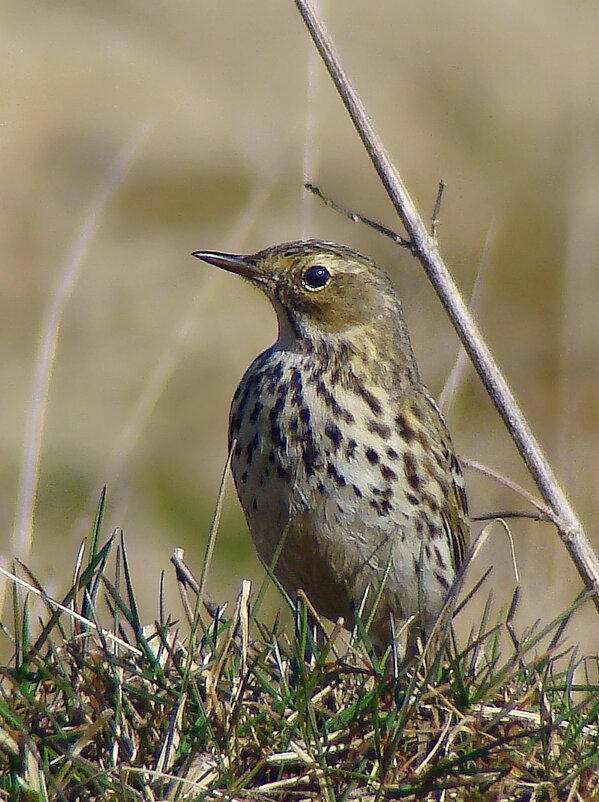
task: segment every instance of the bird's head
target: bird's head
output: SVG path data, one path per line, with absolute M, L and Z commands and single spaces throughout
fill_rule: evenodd
M 277 312 L 281 338 L 333 339 L 346 336 L 353 329 L 352 336 L 360 336 L 359 329 L 371 329 L 386 330 L 388 335 L 404 326 L 400 303 L 388 277 L 373 261 L 346 246 L 318 240 L 308 240 L 277 245 L 248 256 L 243 256 L 211 251 L 199 251 L 192 254 L 204 261 L 245 277 L 265 292 Z

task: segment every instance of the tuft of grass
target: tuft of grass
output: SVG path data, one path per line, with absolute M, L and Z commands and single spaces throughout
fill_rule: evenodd
M 491 622 L 490 604 L 464 644 L 458 645 L 449 631 L 436 657 L 424 654 L 391 670 L 391 656 L 369 657 L 367 622 L 350 635 L 337 624 L 327 633 L 315 621 L 305 597 L 283 600 L 293 613 L 293 632 L 283 629 L 279 614 L 269 623 L 260 617 L 260 592 L 253 597 L 249 582 L 243 582 L 235 605 L 230 611 L 198 597 L 199 586 L 178 552 L 173 559 L 182 596 L 183 619 L 166 613 L 161 588 L 156 622 L 141 622 L 123 534 L 118 530 L 101 547 L 102 497 L 87 550 L 77 553 L 73 583 L 59 604 L 49 599 L 31 572 L 19 565 L 21 580 L 13 588 L 12 623 L 2 625 L 3 635 L 13 643 L 11 663 L 0 668 L 0 797 L 11 801 L 74 800 L 327 800 L 445 799 L 588 800 L 599 797 L 599 699 L 596 662 L 564 647 L 564 632 L 573 613 L 587 600 L 584 594 L 549 625 L 535 625 L 518 635 L 513 624 L 516 601 Z M 47 611 L 38 622 L 31 621 L 32 596 L 41 597 Z M 508 634 L 510 647 L 502 652 L 500 642 Z

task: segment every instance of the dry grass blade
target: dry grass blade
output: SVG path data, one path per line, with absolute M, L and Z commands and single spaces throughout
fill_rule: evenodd
M 439 404 L 445 416 L 449 414 L 460 386 L 463 380 L 468 364 L 468 355 L 462 345 L 459 350 L 454 364 L 439 396 Z M 487 233 L 482 256 L 472 292 L 470 303 L 470 309 L 473 314 L 481 304 L 483 291 L 488 274 L 488 269 L 491 261 L 490 256 L 496 237 L 496 227 L 494 221 L 492 221 Z
M 220 521 L 227 481 L 229 474 L 232 456 L 237 441 L 233 440 L 231 444 L 225 466 L 222 474 L 214 513 L 208 539 L 199 582 L 198 592 L 198 601 L 203 597 L 207 576 L 210 565 Z
M 83 265 L 83 261 L 105 207 L 123 180 L 150 131 L 150 123 L 145 123 L 117 156 L 91 201 L 65 260 L 42 327 L 33 384 L 32 405 L 29 417 L 25 448 L 19 484 L 19 496 L 13 536 L 13 554 L 25 559 L 30 553 L 33 535 L 33 520 L 45 416 L 50 383 L 63 313 Z
M 15 584 L 40 597 L 49 605 L 75 620 L 94 630 L 98 630 L 97 625 L 91 620 L 81 615 L 72 609 L 67 607 L 48 596 L 41 590 L 12 573 L 0 567 L 0 573 Z M 133 653 L 141 655 L 140 650 L 107 630 L 102 630 L 102 633 L 105 638 Z

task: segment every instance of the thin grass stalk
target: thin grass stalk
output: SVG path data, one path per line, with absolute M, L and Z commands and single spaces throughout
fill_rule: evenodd
M 105 207 L 124 179 L 150 132 L 150 125 L 147 121 L 134 135 L 117 156 L 93 197 L 85 213 L 60 273 L 56 287 L 52 295 L 40 336 L 39 346 L 33 381 L 32 399 L 19 482 L 19 490 L 13 534 L 13 554 L 26 560 L 32 547 L 34 514 L 40 468 L 41 449 L 49 390 L 63 314 L 83 265 L 85 257 Z
M 222 473 L 218 493 L 217 500 L 206 546 L 199 583 L 198 596 L 198 600 L 200 604 L 204 594 L 208 572 L 210 566 L 219 526 L 227 483 L 233 452 L 236 445 L 237 441 L 233 440 L 230 447 L 225 466 Z

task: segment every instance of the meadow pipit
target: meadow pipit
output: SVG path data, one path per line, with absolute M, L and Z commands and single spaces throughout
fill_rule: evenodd
M 399 300 L 387 275 L 368 258 L 345 246 L 314 240 L 280 244 L 247 257 L 203 250 L 195 253 L 198 258 L 247 278 L 267 295 L 278 316 L 279 339 L 250 365 L 235 392 L 230 413 L 229 443 L 236 441 L 231 460 L 235 484 L 260 560 L 270 566 L 282 537 L 284 541 L 274 572 L 291 597 L 302 588 L 318 612 L 329 619 L 343 618 L 349 628 L 368 588 L 368 603 L 378 599 L 373 615 L 370 636 L 377 649 L 384 649 L 409 617 L 416 616 L 421 632 L 431 628 L 464 557 L 468 541 L 467 503 L 461 469 L 441 413 L 421 381 Z

